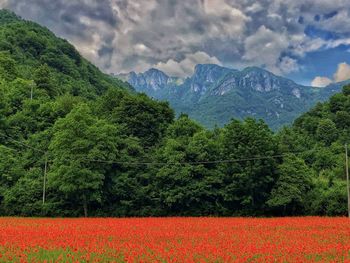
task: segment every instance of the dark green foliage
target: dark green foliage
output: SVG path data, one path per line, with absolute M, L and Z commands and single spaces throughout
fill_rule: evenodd
M 5 215 L 22 216 L 37 216 L 42 214 L 42 172 L 40 168 L 35 168 L 26 172 L 24 176 L 20 177 L 14 186 L 4 191 L 4 198 L 2 204 Z
M 52 84 L 52 79 L 50 70 L 47 64 L 42 64 L 44 65 L 41 65 L 35 70 L 34 75 L 34 83 L 36 84 L 36 88 L 40 89 L 45 90 L 50 97 L 54 97 L 55 93 L 55 88 L 53 82 Z
M 347 85 L 343 87 L 343 94 L 346 96 L 350 96 L 350 85 Z
M 138 137 L 145 146 L 151 146 L 158 143 L 160 138 L 164 135 L 168 124 L 171 123 L 174 117 L 174 113 L 169 107 L 167 103 L 153 101 L 148 99 L 145 94 L 133 97 L 129 96 L 124 98 L 119 105 L 112 110 L 111 115 L 112 122 L 117 123 L 123 126 L 126 134 L 131 136 Z
M 15 66 L 15 62 L 11 57 L 8 52 L 0 52 L 0 77 L 5 80 L 8 81 L 14 80 L 17 76 L 17 70 Z
M 328 119 L 322 119 L 319 123 L 316 130 L 316 137 L 318 140 L 323 142 L 328 146 L 337 139 L 337 129 L 335 124 L 332 120 Z
M 283 215 L 292 215 L 303 212 L 304 204 L 306 203 L 306 199 L 308 191 L 312 188 L 312 173 L 311 169 L 307 166 L 303 160 L 299 158 L 294 155 L 290 155 L 285 157 L 282 164 L 278 168 L 279 173 L 279 177 L 274 187 L 271 192 L 271 195 L 267 203 L 268 206 L 276 210 Z
M 337 127 L 339 127 L 341 129 L 346 129 L 350 128 L 350 113 L 346 111 L 337 111 L 335 115 L 334 121 Z
M 302 155 L 306 163 L 317 173 L 313 178 L 313 186 L 308 195 L 308 199 L 304 206 L 307 214 L 336 215 L 342 215 L 346 214 L 346 186 L 344 180 L 344 144 L 350 144 L 350 124 L 349 120 L 350 114 L 350 106 L 349 86 L 345 86 L 342 93 L 334 95 L 329 101 L 322 104 L 318 104 L 315 108 L 299 117 L 295 122 L 293 128 L 294 132 L 302 131 L 309 144 Z
M 346 186 L 346 182 L 339 180 L 332 180 L 326 179 L 321 177 L 316 180 L 316 184 L 313 188 L 307 195 L 308 200 L 304 203 L 306 209 L 305 213 L 309 215 L 337 216 L 345 216 L 347 209 L 347 202 L 346 195 L 347 197 Z
M 233 121 L 224 128 L 222 138 L 223 155 L 227 159 L 241 160 L 242 161 L 232 163 L 224 164 L 223 169 L 225 176 L 224 185 L 225 183 L 224 200 L 226 201 L 228 209 L 234 213 L 242 211 L 247 214 L 256 214 L 263 213 L 264 209 L 264 205 L 273 186 L 277 175 L 277 166 L 276 159 L 268 157 L 276 155 L 278 150 L 276 141 L 266 124 L 261 121 L 256 121 L 253 119 L 247 119 L 243 122 Z
M 14 13 L 10 11 L 6 10 L 2 10 L 1 12 L 0 19 L 0 25 L 4 25 L 10 23 L 18 21 L 19 17 Z
M 54 127 L 54 136 L 51 142 L 49 149 L 54 157 L 51 169 L 50 178 L 53 187 L 67 196 L 82 202 L 85 214 L 87 217 L 87 207 L 90 202 L 102 200 L 100 194 L 104 178 L 104 169 L 105 165 L 97 165 L 90 162 L 96 159 L 106 160 L 115 159 L 114 153 L 118 132 L 115 126 L 110 125 L 103 121 L 99 121 L 90 114 L 90 110 L 86 104 L 80 104 L 64 118 L 57 121 Z
M 180 118 L 168 128 L 168 136 L 163 147 L 160 148 L 157 155 L 158 161 L 166 164 L 161 166 L 156 173 L 155 180 L 155 194 L 159 200 L 159 204 L 165 215 L 201 215 L 205 214 L 216 215 L 222 214 L 222 197 L 220 191 L 223 185 L 223 177 L 218 168 L 218 164 L 206 163 L 220 158 L 221 153 L 219 145 L 216 142 L 217 138 L 210 132 L 202 130 L 199 125 L 190 120 L 187 116 L 180 116 Z M 196 162 L 205 162 L 198 164 L 190 164 Z

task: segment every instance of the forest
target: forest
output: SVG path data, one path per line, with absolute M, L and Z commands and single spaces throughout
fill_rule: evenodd
M 350 86 L 345 86 L 342 92 L 333 96 L 328 102 L 320 103 L 297 119 L 292 125 L 273 132 L 263 121 L 249 118 L 242 121 L 233 119 L 222 128 L 206 129 L 183 114 L 177 117 L 166 102 L 157 101 L 137 92 L 128 84 L 103 73 L 80 55 L 74 47 L 65 40 L 58 38 L 46 28 L 32 22 L 24 21 L 11 12 L 2 10 L 0 14 L 0 216 L 109 216 L 254 216 L 345 215 L 347 210 L 344 145 L 350 142 Z

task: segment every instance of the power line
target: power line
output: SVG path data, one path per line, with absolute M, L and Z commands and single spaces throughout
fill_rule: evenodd
M 25 143 L 19 141 L 9 136 L 4 133 L 0 133 L 3 136 L 23 146 L 31 149 L 45 154 L 44 172 L 43 179 L 43 192 L 42 201 L 43 205 L 45 204 L 46 194 L 46 182 L 48 163 L 48 156 L 47 158 L 48 153 L 42 150 L 35 147 L 33 147 Z M 4 146 L 4 147 L 18 152 L 20 152 L 6 146 Z
M 4 147 L 6 149 L 19 153 L 20 153 L 22 152 L 18 150 L 7 146 L 2 144 L 0 144 L 0 147 Z
M 231 163 L 241 162 L 248 161 L 261 160 L 275 158 L 279 158 L 284 157 L 290 154 L 294 154 L 306 152 L 307 151 L 299 151 L 297 152 L 288 152 L 283 154 L 266 156 L 259 156 L 247 158 L 237 159 L 221 160 L 205 161 L 183 162 L 137 162 L 115 161 L 102 160 L 94 159 L 79 159 L 81 160 L 85 160 L 85 161 L 102 163 L 109 164 L 115 164 L 136 165 L 182 165 L 187 164 L 191 165 L 210 164 Z
M 48 153 L 42 150 L 31 146 L 25 143 L 19 141 L 6 134 L 1 132 L 0 134 L 5 137 L 16 143 L 31 149 L 39 152 L 47 154 L 45 153 Z
M 133 162 L 113 160 L 109 160 L 89 159 L 85 158 L 80 160 L 84 161 L 100 163 L 109 164 L 132 165 L 153 165 L 157 166 L 168 165 L 187 165 L 185 164 L 192 165 L 211 164 L 230 163 L 234 163 L 247 161 L 264 160 L 274 158 L 279 158 L 284 157 L 290 154 L 295 154 L 304 153 L 310 150 L 306 150 L 304 151 L 300 151 L 288 152 L 281 154 L 277 155 L 263 156 L 255 156 L 247 158 L 235 159 L 220 160 L 206 161 L 181 162 Z M 24 143 L 16 140 L 3 133 L 1 134 L 17 143 L 34 150 L 47 154 L 47 152 Z

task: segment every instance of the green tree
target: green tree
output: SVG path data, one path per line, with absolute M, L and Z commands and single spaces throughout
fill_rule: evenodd
M 125 133 L 131 136 L 139 138 L 143 145 L 148 147 L 153 146 L 160 142 L 161 139 L 164 135 L 168 126 L 174 120 L 174 113 L 167 102 L 157 102 L 147 97 L 146 95 L 142 94 L 143 95 L 131 96 L 125 96 L 118 106 L 113 109 L 111 115 L 111 119 L 116 123 L 122 125 L 125 129 Z
M 222 186 L 222 175 L 218 169 L 218 164 L 206 163 L 219 159 L 221 154 L 219 146 L 211 132 L 201 130 L 200 126 L 192 121 L 186 116 L 181 116 L 175 123 L 170 126 L 167 132 L 169 136 L 165 142 L 164 146 L 159 149 L 158 162 L 169 163 L 159 169 L 155 178 L 155 191 L 159 192 L 160 205 L 166 215 L 219 215 L 223 213 L 222 202 L 220 202 L 220 190 Z
M 330 111 L 333 113 L 337 113 L 335 112 L 340 111 L 344 110 L 345 102 L 347 101 L 347 97 L 343 94 L 341 93 L 337 93 L 339 94 L 336 94 L 330 98 L 329 103 Z
M 11 81 L 15 79 L 18 75 L 16 64 L 15 60 L 12 59 L 8 52 L 0 52 L 0 79 L 5 79 L 3 80 Z
M 47 64 L 42 64 L 44 65 L 41 65 L 35 70 L 34 75 L 34 81 L 36 85 L 36 87 L 40 89 L 45 90 L 50 97 L 54 97 L 56 95 L 56 91 L 54 85 L 52 81 L 52 77 L 50 69 Z
M 228 210 L 235 214 L 243 213 L 252 215 L 258 211 L 263 212 L 265 202 L 269 196 L 271 190 L 277 175 L 276 171 L 277 165 L 275 158 L 268 156 L 274 156 L 277 152 L 277 144 L 272 133 L 264 122 L 248 118 L 243 122 L 234 120 L 224 127 L 222 134 L 222 139 L 223 155 L 226 159 L 241 160 L 238 162 L 227 163 L 222 165 L 223 172 L 225 175 L 223 195 Z
M 101 193 L 104 180 L 105 170 L 108 168 L 108 164 L 100 163 L 96 163 L 94 159 L 103 160 L 115 160 L 116 156 L 116 143 L 119 133 L 117 127 L 109 124 L 103 120 L 99 120 L 95 117 L 91 115 L 91 111 L 86 104 L 80 104 L 74 109 L 64 118 L 57 121 L 54 127 L 54 135 L 50 145 L 50 150 L 54 157 L 52 167 L 51 165 L 50 180 L 55 188 L 56 187 L 69 198 L 81 203 L 84 211 L 84 215 L 88 216 L 88 205 L 92 202 L 101 202 Z
M 334 120 L 337 127 L 341 129 L 350 129 L 350 113 L 346 111 L 338 111 L 335 116 L 335 120 Z
M 267 201 L 267 205 L 273 209 L 279 214 L 286 215 L 293 215 L 303 213 L 304 207 L 305 202 L 308 191 L 312 188 L 312 171 L 305 163 L 302 159 L 295 156 L 291 154 L 285 157 L 282 164 L 278 168 L 279 173 L 279 177 L 271 193 L 269 200 Z
M 320 177 L 315 180 L 315 185 L 313 189 L 307 194 L 307 200 L 305 200 L 306 211 L 308 215 L 338 216 L 345 216 L 347 213 L 347 197 L 346 182 L 343 180 L 326 178 L 324 177 Z
M 342 91 L 345 96 L 350 96 L 350 85 L 345 85 L 347 86 L 344 86 Z
M 4 128 L 5 124 L 5 114 L 8 109 L 7 108 L 7 101 L 6 101 L 4 89 L 2 87 L 0 83 L 0 131 Z
M 42 215 L 42 179 L 43 173 L 42 169 L 38 168 L 34 168 L 29 170 L 22 176 L 18 180 L 13 187 L 7 189 L 4 193 L 3 207 L 7 215 L 20 216 L 35 216 Z
M 294 129 L 291 127 L 283 127 L 276 135 L 276 139 L 277 139 L 279 144 L 279 148 L 281 152 L 295 152 L 304 151 L 310 149 L 314 144 L 315 143 L 305 131 L 298 129 Z
M 167 136 L 170 138 L 176 139 L 180 139 L 182 138 L 187 139 L 203 129 L 200 125 L 192 120 L 185 114 L 181 114 L 176 122 L 175 122 L 171 125 L 169 127 L 167 131 Z
M 154 215 L 155 208 L 152 202 L 152 197 L 150 193 L 151 187 L 151 182 L 154 176 L 146 165 L 138 164 L 144 162 L 149 156 L 145 155 L 138 139 L 122 135 L 118 136 L 117 150 L 117 154 L 116 158 L 122 163 L 116 163 L 106 170 L 103 191 L 103 196 L 102 211 L 108 211 L 107 216 L 147 216 Z
M 328 146 L 337 139 L 338 135 L 337 127 L 333 121 L 329 119 L 322 119 L 319 123 L 316 131 L 316 135 L 317 139 L 323 142 L 327 146 Z
M 0 144 L 0 207 L 4 197 L 4 193 L 12 187 L 13 187 L 19 178 L 25 174 L 21 165 L 19 154 L 14 150 Z M 5 140 L 5 139 L 0 132 L 0 142 Z M 1 213 L 1 208 L 0 211 Z

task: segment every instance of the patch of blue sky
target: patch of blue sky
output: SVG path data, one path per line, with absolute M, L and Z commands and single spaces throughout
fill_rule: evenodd
M 334 11 L 323 15 L 323 19 L 326 20 L 331 18 L 337 15 L 338 13 L 338 11 Z
M 338 34 L 334 32 L 329 31 L 318 28 L 316 26 L 312 25 L 307 25 L 304 31 L 304 32 L 306 35 L 312 38 L 321 38 L 325 40 L 330 40 L 339 39 L 341 36 Z
M 303 57 L 298 60 L 298 62 L 300 69 L 298 72 L 292 72 L 286 76 L 294 80 L 298 83 L 305 85 L 310 85 L 311 81 L 317 76 L 324 76 L 332 79 L 334 73 L 337 69 L 338 64 L 345 62 L 350 64 L 350 52 L 349 54 L 350 46 L 348 45 L 342 45 L 335 48 L 329 49 L 325 49 L 312 52 L 308 53 Z

